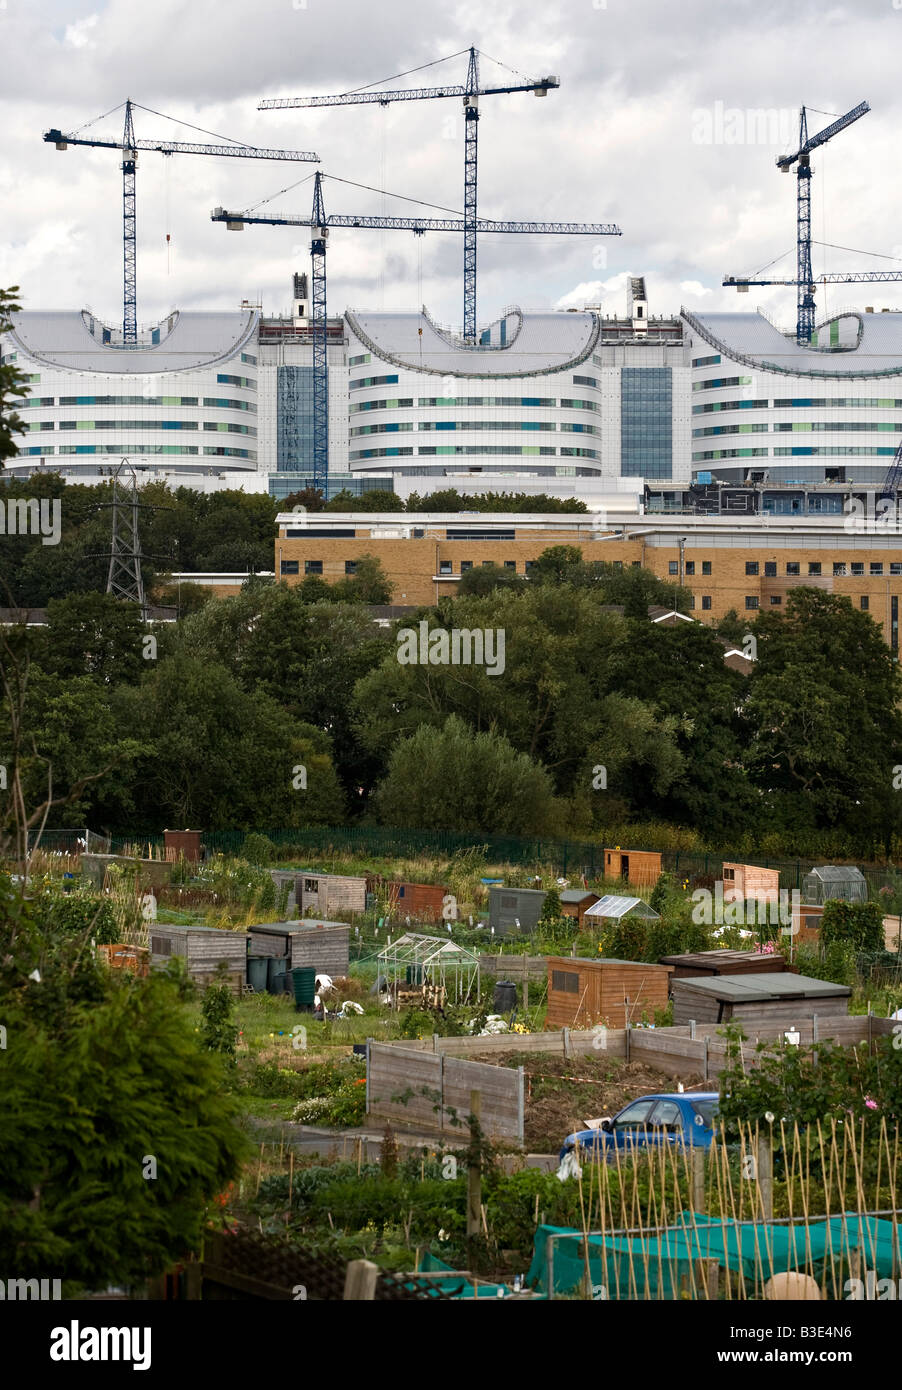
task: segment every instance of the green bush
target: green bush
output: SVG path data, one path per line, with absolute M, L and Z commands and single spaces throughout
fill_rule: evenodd
M 820 926 L 820 938 L 825 947 L 834 942 L 848 942 L 859 951 L 880 951 L 884 948 L 883 909 L 877 902 L 850 902 L 839 899 L 830 899 L 825 903 Z
M 257 832 L 252 832 L 246 836 L 242 848 L 242 857 L 252 864 L 257 865 L 263 865 L 271 863 L 275 854 L 275 846 L 271 839 L 265 835 Z

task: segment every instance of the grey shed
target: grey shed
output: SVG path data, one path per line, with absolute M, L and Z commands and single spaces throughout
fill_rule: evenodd
M 502 937 L 508 934 L 526 933 L 532 931 L 540 918 L 546 895 L 543 890 L 517 888 L 494 885 L 489 888 L 489 924 L 495 936 Z
M 822 904 L 831 899 L 841 899 L 853 902 L 862 902 L 868 899 L 867 881 L 856 866 L 816 866 L 804 877 L 802 891 L 802 901 L 811 904 Z

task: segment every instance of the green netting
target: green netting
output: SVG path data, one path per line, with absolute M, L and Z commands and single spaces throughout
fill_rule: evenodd
M 854 1271 L 873 1271 L 877 1278 L 897 1278 L 902 1270 L 898 1226 L 891 1221 L 854 1213 L 796 1223 L 778 1224 L 725 1221 L 683 1211 L 674 1225 L 648 1236 L 587 1236 L 572 1228 L 541 1226 L 536 1231 L 533 1260 L 526 1280 L 533 1288 L 548 1293 L 550 1262 L 554 1296 L 565 1296 L 584 1292 L 588 1277 L 595 1298 L 652 1300 L 707 1297 L 694 1262 L 714 1259 L 727 1274 L 721 1279 L 720 1296 L 760 1299 L 764 1283 L 776 1272 L 799 1271 L 814 1276 L 827 1298 L 842 1298 L 844 1285 Z
M 480 1283 L 475 1290 L 472 1281 L 453 1271 L 450 1266 L 427 1252 L 422 1256 L 419 1267 L 421 1272 L 434 1272 L 449 1271 L 449 1279 L 430 1281 L 453 1298 L 498 1298 L 500 1289 L 505 1297 L 512 1295 L 513 1291 L 508 1285 L 494 1283 Z

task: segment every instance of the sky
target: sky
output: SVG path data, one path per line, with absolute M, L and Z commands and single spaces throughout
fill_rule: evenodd
M 483 98 L 479 126 L 479 214 L 487 218 L 617 223 L 621 237 L 482 236 L 478 248 L 478 319 L 485 323 L 514 303 L 525 309 L 598 305 L 609 315 L 625 313 L 627 275 L 645 274 L 651 314 L 762 308 L 782 327 L 795 321 L 795 288 L 763 287 L 741 296 L 720 285 L 724 275 L 752 275 L 779 257 L 770 274 L 795 275 L 796 177 L 777 170 L 776 157 L 797 148 L 799 106 L 808 107 L 810 134 L 866 99 L 872 110 L 812 155 L 812 236 L 814 270 L 902 269 L 902 232 L 897 223 L 902 0 L 517 0 L 254 0 L 0 0 L 0 130 L 0 286 L 18 285 L 25 309 L 94 310 L 105 322 L 122 322 L 122 177 L 116 150 L 73 147 L 62 153 L 40 138 L 48 128 L 120 139 L 126 96 L 146 109 L 134 113 L 137 137 L 212 141 L 190 126 L 257 146 L 316 151 L 320 165 L 144 153 L 137 174 L 138 322 L 154 323 L 171 309 L 232 309 L 248 298 L 272 314 L 288 310 L 291 272 L 309 269 L 309 232 L 303 228 L 249 227 L 239 234 L 209 220 L 213 207 L 276 213 L 309 212 L 314 168 L 323 169 L 327 213 L 431 213 L 377 191 L 384 190 L 460 213 L 463 205 L 463 118 L 459 98 L 308 110 L 258 111 L 264 97 L 335 94 L 373 84 L 406 87 L 465 81 L 468 46 L 478 47 L 486 86 L 557 74 L 561 86 L 540 100 L 529 91 Z M 329 309 L 426 307 L 440 323 L 459 327 L 462 320 L 462 248 L 460 235 L 335 229 L 328 244 Z M 817 313 L 865 306 L 902 308 L 901 284 L 821 287 Z

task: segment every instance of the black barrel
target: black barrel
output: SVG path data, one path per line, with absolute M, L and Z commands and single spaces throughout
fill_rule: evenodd
M 517 1000 L 516 985 L 508 981 L 497 981 L 494 989 L 493 1008 L 496 1013 L 502 1015 L 510 1013 L 516 1008 Z

